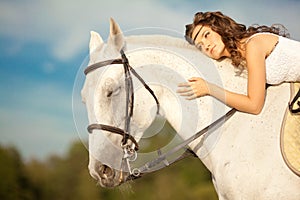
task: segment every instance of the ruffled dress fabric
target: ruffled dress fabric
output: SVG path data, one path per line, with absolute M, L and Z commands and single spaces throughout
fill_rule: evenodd
M 267 83 L 272 85 L 279 84 L 283 82 L 300 82 L 300 42 L 280 36 L 277 44 L 274 48 L 271 54 L 267 57 L 266 62 L 266 79 Z M 271 34 L 269 33 L 258 33 L 253 35 L 249 38 L 247 42 L 252 38 L 259 34 Z

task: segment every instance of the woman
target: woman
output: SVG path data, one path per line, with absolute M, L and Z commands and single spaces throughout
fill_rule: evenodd
M 230 58 L 234 66 L 239 68 L 242 67 L 246 69 L 248 73 L 248 90 L 246 95 L 234 93 L 219 87 L 198 77 L 190 78 L 187 83 L 181 83 L 177 92 L 191 100 L 201 96 L 210 95 L 222 101 L 229 106 L 243 112 L 254 114 L 259 114 L 264 106 L 266 84 L 276 85 L 285 82 L 300 82 L 300 42 L 288 39 L 283 26 L 251 26 L 247 28 L 245 25 L 237 23 L 232 19 L 224 15 L 220 12 L 199 12 L 195 14 L 193 23 L 186 25 L 186 38 L 188 42 L 196 46 L 207 56 L 215 60 L 220 60 L 224 58 Z

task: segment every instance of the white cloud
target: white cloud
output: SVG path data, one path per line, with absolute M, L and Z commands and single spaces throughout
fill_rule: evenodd
M 119 0 L 109 1 L 87 1 L 81 0 L 75 2 L 70 0 L 62 1 L 56 0 L 48 1 L 29 0 L 17 2 L 9 1 L 0 1 L 0 23 L 4 28 L 0 28 L 0 35 L 14 38 L 20 42 L 40 42 L 49 44 L 51 50 L 54 56 L 61 60 L 69 59 L 87 48 L 90 30 L 94 29 L 100 32 L 105 36 L 108 36 L 109 26 L 109 18 L 113 17 L 120 23 L 121 27 L 130 28 L 134 28 L 146 26 L 166 26 L 170 28 L 180 27 L 181 21 L 185 21 L 181 14 L 170 9 L 156 1 L 123 1 Z
M 53 73 L 56 69 L 55 65 L 53 63 L 49 62 L 45 62 L 42 66 L 43 71 L 47 74 L 49 74 Z
M 203 9 L 220 10 L 225 13 L 249 24 L 253 23 L 266 22 L 275 23 L 278 19 L 287 26 L 293 34 L 299 38 L 300 32 L 299 27 L 294 19 L 298 19 L 299 15 L 300 1 L 284 1 L 280 0 L 268 2 L 262 1 L 220 1 L 216 2 L 204 1 L 195 2 L 191 1 L 162 2 L 153 0 L 138 1 L 138 0 L 125 1 L 121 0 L 90 0 L 92 1 L 79 0 L 75 2 L 70 0 L 61 1 L 59 0 L 46 1 L 32 0 L 26 0 L 22 1 L 0 1 L 0 23 L 1 25 L 0 34 L 9 37 L 14 37 L 17 41 L 24 42 L 40 42 L 48 44 L 53 54 L 57 59 L 64 60 L 71 59 L 77 54 L 86 50 L 88 46 L 89 31 L 93 29 L 100 32 L 105 38 L 108 34 L 109 28 L 109 17 L 115 18 L 123 29 L 128 29 L 146 27 L 152 26 L 169 28 L 183 33 L 185 24 L 191 21 L 195 11 Z

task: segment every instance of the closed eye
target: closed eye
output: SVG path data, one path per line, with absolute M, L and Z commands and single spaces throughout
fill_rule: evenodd
M 113 91 L 108 91 L 107 96 L 107 97 L 111 97 L 113 93 Z
M 109 97 L 114 96 L 119 94 L 121 89 L 121 86 L 117 87 L 116 89 L 108 91 L 107 93 L 107 97 Z
M 210 33 L 208 30 L 204 35 L 205 38 L 207 38 Z

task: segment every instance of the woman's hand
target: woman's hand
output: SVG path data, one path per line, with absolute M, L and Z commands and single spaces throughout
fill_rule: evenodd
M 191 100 L 202 96 L 209 95 L 208 82 L 207 83 L 204 79 L 197 77 L 193 77 L 188 80 L 188 82 L 178 84 L 179 89 L 178 87 L 177 93 L 178 93 L 182 96 L 186 96 L 186 99 Z

